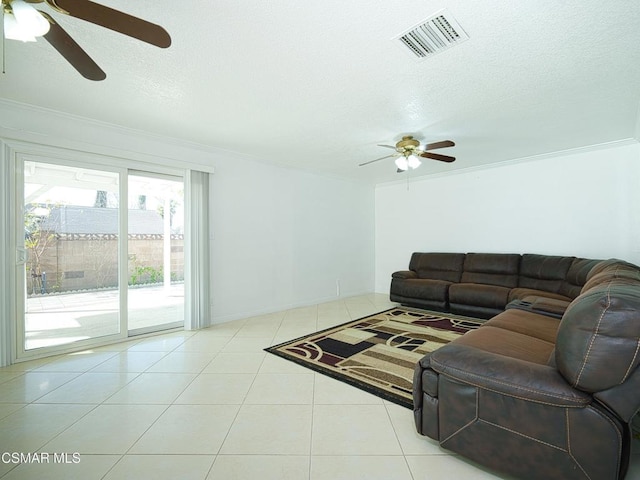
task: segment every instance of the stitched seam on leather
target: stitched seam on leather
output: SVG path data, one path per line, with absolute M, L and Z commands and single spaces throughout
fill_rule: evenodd
M 640 339 L 639 339 L 636 345 L 636 349 L 634 353 L 633 357 L 630 362 L 629 366 L 623 378 L 620 383 L 621 384 L 625 382 L 630 374 L 632 369 L 633 364 L 634 364 L 640 350 Z
M 501 425 L 488 421 L 484 419 L 479 419 L 479 421 L 492 426 L 496 427 L 514 434 L 536 442 L 545 445 L 563 452 L 568 453 L 567 450 L 560 447 L 522 433 Z
M 566 440 L 567 444 L 567 448 L 570 455 L 571 449 L 571 445 L 569 427 L 569 410 L 565 408 L 565 431 L 567 436 Z
M 618 438 L 618 446 L 619 444 L 618 450 L 616 470 L 618 473 L 620 469 L 620 464 L 622 456 L 622 447 L 623 441 L 622 436 L 619 431 L 617 426 L 610 417 L 601 413 L 598 410 L 594 409 L 593 410 L 600 414 L 600 416 L 610 423 L 613 427 L 614 432 L 615 431 Z
M 616 464 L 616 472 L 620 472 L 620 464 L 622 457 L 622 448 L 623 440 L 618 428 L 614 421 L 607 415 L 603 414 L 600 410 L 593 408 L 592 411 L 611 424 L 616 435 L 618 439 L 618 452 Z
M 592 479 L 591 478 L 581 465 L 574 456 L 571 450 L 570 431 L 569 410 L 565 408 L 565 417 L 566 425 L 567 441 L 568 449 L 567 453 L 573 461 L 580 469 L 588 479 Z
M 432 363 L 443 368 L 443 374 L 447 374 L 452 377 L 463 382 L 470 383 L 474 386 L 512 397 L 543 404 L 546 404 L 554 406 L 567 406 L 554 403 L 549 403 L 539 400 L 535 400 L 528 398 L 518 396 L 514 394 L 502 392 L 494 390 L 483 384 L 478 384 L 469 382 L 467 377 L 470 376 L 480 379 L 485 379 L 485 377 L 470 373 L 455 367 L 446 366 L 440 363 L 435 359 L 431 359 Z M 557 394 L 553 394 L 537 390 L 525 388 L 520 385 L 491 379 L 492 382 L 514 388 L 545 396 L 554 397 L 571 401 L 576 402 L 576 398 Z M 465 376 L 456 376 L 451 374 L 451 370 L 465 374 Z M 586 403 L 575 406 L 582 407 L 587 404 Z
M 448 437 L 446 439 L 440 440 L 440 444 L 442 445 L 449 440 L 460 433 L 468 428 L 474 423 L 478 421 L 479 399 L 478 395 L 478 391 L 476 388 L 476 392 L 475 396 L 476 398 L 475 405 L 476 403 L 475 413 L 475 417 L 470 421 L 466 424 L 461 427 L 456 431 L 454 432 Z
M 535 400 L 513 394 L 495 390 L 484 384 L 470 383 L 466 377 L 457 377 L 451 374 L 451 372 L 446 370 L 455 370 L 464 373 L 468 376 L 472 376 L 483 380 L 485 377 L 463 371 L 454 367 L 445 367 L 446 374 L 447 374 L 456 379 L 490 391 L 512 397 L 543 404 L 554 406 L 567 406 L 565 405 L 545 402 L 541 400 Z M 545 396 L 561 398 L 570 401 L 574 400 L 574 397 L 551 394 L 546 392 L 525 388 L 517 384 L 513 384 L 494 380 L 490 380 L 496 383 L 510 387 L 518 388 L 518 389 Z M 582 407 L 587 403 L 575 406 Z
M 596 328 L 593 334 L 588 348 L 583 361 L 582 365 L 578 374 L 575 381 L 572 383 L 575 388 L 578 384 L 583 373 L 589 358 L 591 351 L 599 333 L 601 323 L 605 314 L 609 310 L 611 303 L 610 292 L 611 286 L 610 282 L 607 289 L 607 304 L 601 313 L 600 317 L 597 323 Z

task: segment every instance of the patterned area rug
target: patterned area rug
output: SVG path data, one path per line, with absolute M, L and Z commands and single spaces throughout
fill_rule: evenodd
M 390 401 L 409 408 L 413 408 L 412 393 L 413 374 L 415 365 L 423 356 L 482 324 L 483 320 L 421 310 L 398 307 L 318 332 L 265 349 L 266 351 L 342 381 Z

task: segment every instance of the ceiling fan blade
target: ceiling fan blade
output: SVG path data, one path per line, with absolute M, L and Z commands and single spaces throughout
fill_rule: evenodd
M 171 44 L 171 38 L 165 29 L 160 26 L 102 5 L 86 0 L 46 0 L 47 4 L 56 10 L 69 15 L 112 30 L 162 48 L 168 48 Z
M 397 155 L 391 154 L 393 155 L 389 155 L 379 158 L 369 161 L 359 164 L 359 166 L 362 166 L 370 164 L 384 159 L 389 158 L 396 156 Z
M 448 140 L 444 140 L 446 141 L 442 141 L 428 144 L 424 147 L 424 150 L 430 150 L 442 148 L 455 146 L 455 142 Z
M 450 163 L 454 161 L 455 161 L 455 157 L 428 152 L 423 152 L 423 153 L 419 155 L 422 157 L 436 160 Z
M 388 148 L 390 148 L 394 150 L 397 150 L 395 146 L 388 145 L 378 144 L 378 146 Z
M 49 32 L 44 35 L 44 38 L 86 79 L 97 81 L 106 79 L 106 74 L 73 39 L 69 36 L 67 32 L 46 13 L 40 12 L 50 23 L 50 27 Z

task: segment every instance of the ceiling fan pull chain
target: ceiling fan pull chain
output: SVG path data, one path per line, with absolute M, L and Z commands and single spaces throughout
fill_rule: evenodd
M 5 42 L 4 21 L 5 14 L 4 9 L 4 3 L 0 4 L 2 8 L 2 61 L 2 72 L 3 76 L 6 72 L 5 67 Z

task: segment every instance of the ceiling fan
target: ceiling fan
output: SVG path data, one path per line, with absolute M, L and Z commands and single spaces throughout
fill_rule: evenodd
M 398 173 L 404 171 L 417 168 L 422 163 L 418 157 L 427 158 L 450 163 L 455 161 L 455 157 L 433 153 L 428 151 L 442 148 L 455 146 L 454 141 L 446 140 L 427 144 L 421 147 L 419 141 L 415 139 L 410 135 L 406 135 L 393 146 L 389 145 L 377 145 L 382 147 L 394 149 L 395 153 L 360 164 L 359 166 L 364 166 L 387 158 L 398 157 L 395 161 Z
M 85 78 L 98 81 L 106 78 L 106 74 L 54 19 L 48 13 L 34 8 L 33 4 L 45 3 L 57 13 L 74 17 L 112 30 L 162 48 L 168 48 L 172 39 L 163 27 L 105 6 L 86 0 L 0 0 L 4 16 L 4 36 L 8 39 L 26 41 L 35 41 L 37 37 L 42 36 Z

